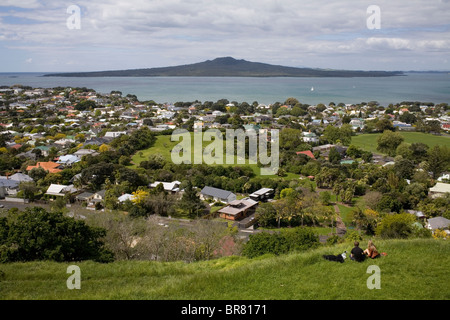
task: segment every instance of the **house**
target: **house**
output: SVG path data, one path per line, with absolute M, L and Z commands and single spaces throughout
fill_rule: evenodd
M 304 142 L 309 143 L 319 143 L 319 137 L 317 137 L 315 133 L 311 132 L 302 132 L 302 138 Z
M 0 176 L 0 197 L 4 197 L 10 195 L 16 195 L 19 189 L 19 186 L 21 182 L 28 182 L 33 181 L 33 179 L 27 175 L 22 173 L 16 173 L 10 176 Z
M 115 132 L 106 132 L 104 136 L 104 138 L 115 138 L 120 136 L 121 135 L 127 134 L 126 133 L 126 131 L 119 131 Z
M 99 152 L 96 151 L 91 149 L 80 149 L 78 150 L 72 154 L 78 157 L 80 160 L 83 156 L 87 155 L 91 155 L 94 156 L 99 155 Z
M 9 179 L 17 181 L 20 183 L 21 182 L 30 182 L 34 180 L 29 176 L 25 174 L 21 173 L 16 173 L 10 176 L 9 175 Z
M 405 212 L 415 215 L 418 219 L 425 219 L 426 217 L 422 211 L 414 210 L 406 210 Z
M 118 201 L 121 203 L 126 201 L 129 200 L 133 200 L 134 196 L 131 194 L 125 193 L 127 194 L 124 194 L 119 197 L 118 196 Z
M 440 216 L 441 217 L 436 217 L 428 219 L 426 226 L 426 228 L 427 228 L 431 230 L 442 229 L 440 230 L 447 229 L 448 229 L 450 225 L 450 220 Z
M 105 191 L 104 189 L 99 191 L 95 193 L 94 194 L 92 200 L 92 202 L 102 202 L 105 198 L 106 189 Z
M 360 119 L 351 119 L 351 121 L 349 123 L 352 127 L 353 130 L 363 129 L 364 127 L 364 120 Z
M 235 200 L 236 200 L 236 195 L 230 191 L 225 190 L 207 186 L 206 186 L 201 190 L 200 197 L 203 200 L 213 199 L 215 201 L 219 201 L 225 203 L 229 203 Z
M 0 177 L 0 197 L 3 198 L 6 196 L 11 195 L 16 195 L 18 191 L 18 189 L 20 182 L 16 180 L 12 180 L 7 177 Z
M 75 163 L 80 161 L 80 158 L 75 155 L 63 155 L 65 156 L 60 156 L 58 160 L 56 162 L 63 165 L 68 166 L 70 166 Z
M 45 157 L 48 156 L 49 154 L 50 147 L 46 146 L 39 146 L 34 149 L 37 149 L 41 150 L 42 157 L 43 156 Z
M 160 184 L 162 184 L 165 191 L 172 193 L 177 193 L 180 191 L 179 187 L 181 183 L 180 181 L 166 182 L 162 182 L 156 181 L 148 186 L 151 188 L 155 188 Z
M 442 174 L 437 180 L 439 182 L 443 182 L 441 181 L 449 180 L 450 182 L 450 173 L 444 173 L 446 174 Z
M 442 196 L 446 194 L 444 193 L 450 193 L 450 184 L 438 182 L 437 181 L 436 185 L 429 189 L 429 195 L 433 198 L 441 197 Z
M 94 194 L 90 192 L 83 192 L 75 197 L 76 201 L 84 202 L 88 203 L 89 202 L 93 199 Z
M 248 198 L 240 200 L 236 200 L 229 202 L 227 206 L 219 210 L 218 211 L 220 217 L 228 220 L 237 221 L 241 220 L 249 216 L 254 213 L 258 202 Z
M 303 154 L 312 159 L 315 159 L 315 157 L 311 151 L 307 150 L 305 151 L 296 152 L 297 155 L 302 154 Z
M 36 162 L 38 163 L 34 166 L 29 166 L 25 169 L 28 171 L 29 171 L 35 168 L 42 168 L 50 173 L 57 173 L 63 171 L 59 168 L 60 166 L 60 164 L 59 163 L 51 162 Z
M 254 200 L 255 201 L 263 201 L 267 200 L 273 196 L 274 194 L 274 189 L 268 188 L 262 188 L 258 190 L 249 195 L 250 199 Z
M 331 144 L 327 144 L 318 146 L 312 148 L 314 153 L 315 152 L 318 151 L 322 153 L 323 152 L 325 152 L 331 150 L 331 148 L 335 147 L 335 145 Z
M 77 189 L 72 186 L 74 185 L 67 185 L 51 184 L 47 190 L 45 194 L 47 195 L 54 196 L 64 196 L 69 193 L 73 193 L 77 191 Z

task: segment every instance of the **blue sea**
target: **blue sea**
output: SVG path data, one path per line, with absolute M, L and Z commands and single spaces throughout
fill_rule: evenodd
M 406 73 L 402 76 L 375 78 L 371 77 L 355 78 L 302 78 L 280 77 L 257 78 L 251 77 L 43 77 L 43 73 L 0 73 L 0 86 L 8 86 L 19 84 L 33 87 L 50 88 L 59 86 L 68 87 L 84 87 L 91 88 L 100 93 L 109 93 L 114 90 L 122 91 L 123 95 L 130 94 L 136 95 L 140 101 L 153 100 L 158 103 L 174 103 L 180 101 L 216 101 L 220 99 L 227 99 L 231 101 L 268 104 L 276 102 L 283 102 L 290 97 L 297 98 L 301 103 L 312 104 L 322 103 L 327 104 L 331 102 L 348 104 L 375 101 L 383 106 L 387 106 L 391 103 L 395 104 L 404 101 L 412 101 L 440 103 L 450 103 L 450 73 Z

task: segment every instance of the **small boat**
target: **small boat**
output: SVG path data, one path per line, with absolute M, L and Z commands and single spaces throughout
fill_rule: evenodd
M 311 87 L 311 91 L 314 91 L 314 87 Z

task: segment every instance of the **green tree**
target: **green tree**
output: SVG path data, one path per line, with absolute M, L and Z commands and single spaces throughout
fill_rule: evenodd
M 330 163 L 331 162 L 333 164 L 339 164 L 341 160 L 341 156 L 339 152 L 334 147 L 330 149 L 328 157 Z
M 178 204 L 178 209 L 185 215 L 191 218 L 194 218 L 200 216 L 205 208 L 205 204 L 201 200 L 197 194 L 196 190 L 193 186 L 190 180 L 188 180 L 185 185 L 183 195 L 181 199 Z
M 40 207 L 28 208 L 17 215 L 5 217 L 0 224 L 0 235 L 8 235 L 2 237 L 0 244 L 0 261 L 5 262 L 19 262 L 41 260 L 51 260 L 59 262 L 68 261 L 93 260 L 104 262 L 108 262 L 113 260 L 113 254 L 104 248 L 104 244 L 101 239 L 105 236 L 107 230 L 88 226 L 84 221 L 76 220 L 72 218 L 66 217 L 60 212 L 51 213 Z
M 390 156 L 395 156 L 395 153 L 397 148 L 404 140 L 403 136 L 399 133 L 388 130 L 385 130 L 377 139 L 377 150 Z
M 277 223 L 277 214 L 275 209 L 271 202 L 266 202 L 268 203 L 263 203 L 259 204 L 255 212 L 255 216 L 259 225 L 262 227 L 275 227 Z
M 413 234 L 414 230 L 413 224 L 416 220 L 415 216 L 407 213 L 397 214 L 387 215 L 381 220 L 376 229 L 376 234 L 383 238 L 407 238 Z
M 440 174 L 448 168 L 450 164 L 450 149 L 446 146 L 442 146 L 436 145 L 428 151 L 427 166 L 428 170 L 432 173 L 434 179 L 438 178 Z

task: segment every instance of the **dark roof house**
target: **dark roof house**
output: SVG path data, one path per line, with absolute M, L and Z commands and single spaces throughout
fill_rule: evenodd
M 214 199 L 212 200 L 228 203 L 232 201 L 236 200 L 236 195 L 230 191 L 225 190 L 207 186 L 205 186 L 201 191 L 200 197 L 205 200 L 208 199 Z

